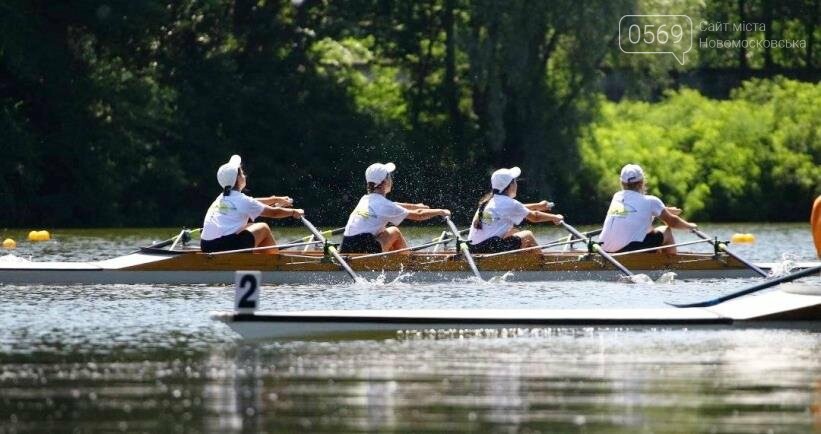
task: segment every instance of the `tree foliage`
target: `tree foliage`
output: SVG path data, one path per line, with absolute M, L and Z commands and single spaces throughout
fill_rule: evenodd
M 639 0 L 594 1 L 388 0 L 208 0 L 4 1 L 0 6 L 0 147 L 6 160 L 0 167 L 0 224 L 94 226 L 131 225 L 197 225 L 218 190 L 214 170 L 233 153 L 244 155 L 253 194 L 289 194 L 318 222 L 340 224 L 363 190 L 363 169 L 373 161 L 396 161 L 399 167 L 394 197 L 454 208 L 458 219 L 468 219 L 494 168 L 520 164 L 528 177 L 521 193 L 524 199 L 548 197 L 562 204 L 564 213 L 580 212 L 578 221 L 595 221 L 588 199 L 589 181 L 582 182 L 579 174 L 608 170 L 583 153 L 590 142 L 588 123 L 617 109 L 600 99 L 601 79 L 609 68 L 627 68 L 657 84 L 658 91 L 676 83 L 662 76 L 671 69 L 664 61 L 619 56 L 616 41 L 619 16 L 677 4 L 718 17 L 737 0 L 706 2 Z M 796 119 L 793 131 L 784 126 L 768 142 L 791 166 L 777 165 L 787 178 L 813 179 L 802 161 L 815 150 L 800 151 L 807 118 L 816 112 L 783 98 L 774 115 Z M 820 31 L 804 12 L 818 3 L 799 1 L 773 6 L 773 32 L 789 36 Z M 740 169 L 706 185 L 710 191 L 741 198 L 736 179 L 756 175 Z M 817 62 L 817 42 L 806 54 L 771 54 L 773 67 Z M 629 135 L 637 149 L 666 127 L 637 120 Z M 746 0 L 750 17 L 767 10 L 765 0 Z M 771 90 L 758 83 L 759 99 L 779 93 L 786 82 L 777 82 Z M 762 113 L 752 113 L 751 127 L 760 127 Z M 682 127 L 681 136 L 700 134 L 701 130 Z M 750 69 L 769 63 L 751 57 Z
M 585 182 L 593 192 L 600 214 L 607 205 L 610 195 L 619 189 L 618 171 L 625 163 L 641 163 L 649 176 L 649 191 L 663 198 L 667 203 L 680 206 L 693 218 L 732 221 L 793 219 L 805 220 L 814 197 L 821 193 L 821 104 L 821 84 L 808 84 L 780 78 L 773 80 L 751 80 L 732 93 L 731 99 L 724 101 L 711 100 L 690 89 L 668 93 L 662 102 L 655 104 L 632 101 L 617 103 L 605 102 L 599 119 L 588 128 L 581 142 Z

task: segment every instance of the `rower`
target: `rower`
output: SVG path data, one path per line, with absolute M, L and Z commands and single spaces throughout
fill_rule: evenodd
M 536 246 L 537 242 L 532 232 L 528 230 L 519 231 L 514 227 L 526 219 L 530 222 L 552 222 L 558 225 L 563 221 L 563 215 L 547 213 L 553 205 L 544 200 L 537 203 L 523 204 L 515 199 L 518 187 L 517 178 L 522 174 L 519 166 L 508 169 L 504 168 L 495 171 L 491 177 L 491 183 L 492 191 L 484 196 L 480 201 L 468 235 L 469 248 L 472 253 L 492 253 Z
M 613 195 L 599 238 L 605 251 L 610 252 L 623 252 L 658 247 L 664 245 L 671 245 L 675 244 L 672 228 L 693 229 L 698 225 L 688 222 L 680 217 L 681 209 L 674 207 L 668 207 L 657 197 L 646 194 L 645 176 L 641 166 L 634 164 L 627 164 L 622 169 L 620 175 L 622 190 Z M 663 249 L 659 249 L 659 253 L 676 254 L 676 247 L 668 247 Z M 655 217 L 660 218 L 666 225 L 653 228 L 652 224 Z
M 223 191 L 210 206 L 205 217 L 201 237 L 201 250 L 206 253 L 260 247 L 275 246 L 275 240 L 270 228 L 265 222 L 253 223 L 253 220 L 260 216 L 272 218 L 301 218 L 304 214 L 303 209 L 292 209 L 293 200 L 286 196 L 273 196 L 258 198 L 250 197 L 241 192 L 246 187 L 247 178 L 241 164 L 240 156 L 234 155 L 218 169 L 217 178 Z M 270 249 L 269 253 L 276 253 L 276 249 Z
M 422 203 L 413 204 L 409 203 L 396 203 L 386 198 L 387 194 L 392 190 L 393 182 L 391 173 L 395 171 L 396 167 L 394 163 L 374 163 L 367 168 L 365 173 L 367 194 L 362 197 L 350 216 L 346 225 L 340 251 L 342 253 L 376 253 L 385 252 L 407 248 L 407 243 L 401 232 L 397 227 L 405 218 L 415 221 L 421 221 L 440 216 L 450 216 L 450 211 L 445 209 L 432 209 Z M 386 227 L 389 222 L 394 227 Z

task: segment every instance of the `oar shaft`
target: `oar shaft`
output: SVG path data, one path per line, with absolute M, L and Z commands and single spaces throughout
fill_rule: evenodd
M 212 256 L 224 255 L 228 254 L 253 252 L 269 250 L 276 249 L 281 249 L 279 250 L 295 247 L 312 245 L 321 244 L 321 241 L 307 241 L 309 242 L 292 243 L 259 247 L 240 249 L 207 253 L 207 255 Z
M 338 252 L 335 247 L 331 245 L 327 245 L 327 251 L 336 259 L 339 264 L 349 275 L 355 282 L 359 280 L 357 275 Z M 324 243 L 327 241 L 319 230 L 310 222 L 304 217 L 300 217 L 302 222 L 314 236 L 318 240 Z
M 758 274 L 763 277 L 767 277 L 769 275 L 754 264 L 742 258 L 728 248 L 726 244 L 721 242 L 717 242 L 717 247 L 752 270 Z M 706 234 L 697 229 L 692 229 L 692 232 L 701 238 L 707 240 L 711 240 L 711 238 Z
M 323 236 L 327 237 L 339 234 L 345 231 L 345 227 L 341 227 L 333 229 L 320 232 Z M 299 238 L 289 241 L 289 243 L 293 243 L 303 241 L 311 241 L 312 238 L 315 238 L 313 234 L 311 235 Z
M 437 241 L 433 241 L 416 246 L 386 252 L 370 254 L 361 255 L 349 258 L 349 261 L 386 256 L 400 253 L 420 250 L 444 243 L 450 242 L 453 238 L 448 238 Z
M 478 269 L 466 243 L 464 243 L 461 237 L 460 232 L 452 222 L 449 217 L 445 216 L 444 218 L 447 225 L 456 240 L 458 244 L 462 254 L 469 265 L 473 273 L 478 279 L 483 280 L 483 279 Z
M 621 264 L 596 243 L 592 244 L 592 249 L 597 253 L 607 260 L 618 269 L 627 277 L 632 277 L 634 274 Z M 589 243 L 589 238 L 570 225 L 563 221 L 561 221 L 562 226 L 569 232 L 578 238 L 584 240 Z
M 821 272 L 821 266 L 816 266 L 763 282 L 733 293 L 710 300 L 702 302 L 683 304 L 679 304 L 667 303 L 673 306 L 681 308 L 694 307 L 705 307 L 714 306 L 723 302 L 778 285 Z
M 617 257 L 624 256 L 641 253 L 645 253 L 673 247 L 681 247 L 696 244 L 705 243 L 709 243 L 709 240 L 698 240 L 694 241 L 691 241 L 658 246 L 643 249 L 633 250 L 625 252 L 615 253 L 610 256 Z
M 569 235 L 572 239 L 567 241 L 559 240 L 549 242 L 545 244 L 529 247 L 494 253 L 484 254 L 480 257 L 484 258 L 488 258 L 524 252 L 536 250 L 543 250 L 548 248 L 553 247 L 572 244 L 583 241 L 585 241 L 577 238 L 572 238 L 573 234 Z

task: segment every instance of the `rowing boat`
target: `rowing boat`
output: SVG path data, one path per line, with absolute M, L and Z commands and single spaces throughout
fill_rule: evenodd
M 0 284 L 232 284 L 236 270 L 261 270 L 265 282 L 272 284 L 300 284 L 319 283 L 330 284 L 350 282 L 350 277 L 335 261 L 322 251 L 289 252 L 282 250 L 275 254 L 241 252 L 224 254 L 207 254 L 195 249 L 174 251 L 154 248 L 144 248 L 139 251 L 111 259 L 93 262 L 35 262 L 21 261 L 0 263 Z M 475 255 L 476 264 L 486 278 L 502 278 L 513 281 L 588 280 L 616 280 L 618 275 L 613 267 L 599 256 L 573 250 L 564 252 L 523 253 L 500 256 Z M 408 254 L 357 258 L 362 255 L 345 255 L 346 260 L 357 274 L 367 279 L 381 278 L 390 281 L 399 278 L 409 281 L 446 281 L 469 278 L 473 275 L 467 263 L 454 250 L 436 253 L 416 252 Z M 680 252 L 677 256 L 652 253 L 631 255 L 620 258 L 621 263 L 635 273 L 644 273 L 655 279 L 667 272 L 675 272 L 680 279 L 753 277 L 757 275 L 739 261 L 725 254 L 687 253 Z M 768 271 L 781 265 L 777 263 L 758 263 L 761 269 Z M 799 269 L 819 264 L 807 262 L 794 264 Z
M 212 319 L 226 323 L 232 329 L 246 339 L 290 338 L 315 338 L 394 334 L 398 331 L 495 329 L 507 329 L 553 327 L 700 327 L 715 328 L 738 327 L 793 328 L 821 330 L 821 288 L 817 285 L 783 285 L 783 289 L 776 290 L 759 295 L 735 299 L 707 308 L 589 309 L 420 309 L 398 310 L 326 310 L 289 312 L 271 311 L 244 312 L 238 310 L 211 312 Z

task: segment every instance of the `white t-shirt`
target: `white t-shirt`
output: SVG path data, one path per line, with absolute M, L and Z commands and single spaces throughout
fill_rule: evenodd
M 219 195 L 209 208 L 204 219 L 203 228 L 201 239 L 206 240 L 212 240 L 228 235 L 236 233 L 246 226 L 248 222 L 253 220 L 259 216 L 265 208 L 265 205 L 255 199 L 237 191 L 231 191 L 229 196 Z
M 616 193 L 613 197 L 604 222 L 602 231 L 599 237 L 605 251 L 612 252 L 618 251 L 630 243 L 636 241 L 642 241 L 651 230 L 654 217 L 660 216 L 665 206 L 659 198 L 651 195 L 647 195 L 631 190 L 623 190 Z
M 397 226 L 408 216 L 408 210 L 384 197 L 382 194 L 372 193 L 362 197 L 353 212 L 351 213 L 345 228 L 344 236 L 352 236 L 367 233 L 376 235 L 382 231 L 389 222 Z
M 472 244 L 478 244 L 494 236 L 503 237 L 513 226 L 521 223 L 527 216 L 530 212 L 522 203 L 506 195 L 495 194 L 488 202 L 481 217 L 482 221 L 482 229 L 477 229 L 471 223 L 468 239 Z M 474 219 L 478 217 L 478 208 Z

